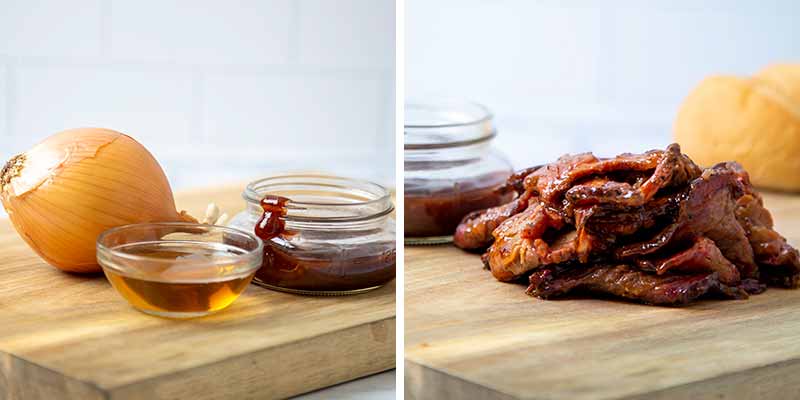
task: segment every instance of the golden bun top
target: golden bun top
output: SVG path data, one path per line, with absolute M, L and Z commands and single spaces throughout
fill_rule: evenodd
M 777 64 L 766 68 L 753 77 L 713 76 L 704 79 L 688 96 L 680 107 L 674 126 L 675 139 L 693 160 L 703 166 L 710 166 L 718 162 L 734 160 L 740 162 L 749 173 L 754 184 L 760 187 L 786 191 L 800 191 L 800 65 L 786 64 Z
M 778 90 L 790 98 L 800 107 L 800 64 L 772 64 L 759 71 L 754 77 L 770 84 Z

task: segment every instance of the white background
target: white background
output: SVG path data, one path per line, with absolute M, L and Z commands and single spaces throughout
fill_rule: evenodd
M 51 134 L 70 127 L 100 126 L 122 131 L 140 140 L 159 159 L 176 189 L 245 180 L 279 170 L 315 169 L 375 180 L 390 185 L 394 183 L 394 67 L 395 17 L 393 0 L 260 0 L 256 1 L 170 0 L 0 0 L 0 157 L 4 160 Z
M 713 74 L 751 74 L 770 62 L 785 61 L 800 62 L 800 1 L 654 0 L 567 1 L 501 0 L 407 0 L 406 7 L 405 42 L 406 47 L 405 76 L 406 97 L 445 96 L 465 97 L 485 104 L 496 113 L 499 134 L 496 145 L 511 158 L 517 169 L 551 161 L 563 153 L 590 151 L 606 156 L 666 146 L 671 140 L 672 121 L 682 100 L 705 76 Z

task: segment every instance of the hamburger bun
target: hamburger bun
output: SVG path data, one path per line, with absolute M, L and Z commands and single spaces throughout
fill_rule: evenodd
M 707 167 L 723 161 L 739 161 L 749 173 L 753 184 L 760 187 L 787 191 L 800 191 L 800 101 L 795 100 L 786 93 L 800 88 L 796 67 L 776 66 L 765 69 L 757 78 L 743 78 L 731 76 L 713 76 L 705 79 L 687 97 L 680 108 L 674 126 L 675 139 L 681 146 L 682 150 L 700 165 Z

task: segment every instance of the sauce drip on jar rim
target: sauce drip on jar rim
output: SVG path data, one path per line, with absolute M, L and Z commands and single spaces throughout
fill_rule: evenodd
M 285 222 L 284 218 L 287 213 L 287 203 L 291 200 L 285 197 L 274 195 L 267 195 L 259 202 L 264 212 L 255 225 L 255 235 L 266 241 L 278 236 L 285 231 Z

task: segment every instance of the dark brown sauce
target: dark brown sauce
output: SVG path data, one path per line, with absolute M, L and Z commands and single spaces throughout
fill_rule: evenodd
M 264 241 L 264 255 L 262 266 L 256 273 L 256 279 L 267 284 L 290 289 L 313 291 L 344 291 L 361 289 L 382 285 L 395 278 L 396 253 L 394 240 L 370 243 L 340 244 L 334 241 L 341 241 L 346 235 L 354 238 L 376 232 L 370 231 L 345 232 L 339 231 L 313 231 L 303 232 L 304 238 L 315 242 L 313 246 L 302 247 L 294 245 L 288 240 L 295 232 L 285 231 L 285 219 L 289 199 L 283 197 L 268 195 L 260 202 L 264 212 L 255 227 L 255 234 Z
M 406 192 L 404 196 L 405 215 L 404 220 L 405 225 L 404 232 L 406 237 L 428 237 L 452 235 L 464 216 L 473 211 L 497 206 L 512 200 L 515 194 L 510 191 L 500 190 L 509 173 L 498 173 L 484 176 L 461 182 L 454 186 L 446 189 L 435 191 L 413 190 L 414 182 L 406 182 Z

